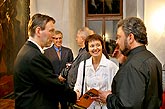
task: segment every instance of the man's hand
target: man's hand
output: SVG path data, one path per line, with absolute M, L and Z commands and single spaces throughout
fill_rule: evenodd
M 114 51 L 112 55 L 112 57 L 116 58 L 120 64 L 123 64 L 126 60 L 127 59 L 126 56 L 123 55 L 119 49 L 119 47 L 117 46 Z
M 58 78 L 58 79 L 62 82 L 66 81 L 65 77 L 64 79 L 60 74 Z
M 112 92 L 110 91 L 104 91 L 98 90 L 99 94 L 99 99 L 100 99 L 102 103 L 106 103 L 107 96 L 110 94 L 112 94 Z

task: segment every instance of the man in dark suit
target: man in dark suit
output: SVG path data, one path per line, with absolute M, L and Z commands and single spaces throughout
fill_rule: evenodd
M 29 38 L 27 42 L 24 45 L 19 52 L 15 61 L 14 72 L 14 83 L 15 105 L 15 109 L 58 109 L 58 97 L 63 95 L 68 100 L 71 102 L 75 102 L 76 100 L 76 93 L 69 89 L 67 89 L 64 83 L 64 79 L 60 76 L 55 75 L 53 71 L 53 67 L 50 61 L 44 55 L 43 47 L 50 45 L 52 41 L 52 36 L 54 36 L 55 28 L 55 21 L 53 18 L 46 15 L 40 14 L 35 14 L 31 19 L 29 22 L 28 29 Z
M 73 54 L 71 49 L 67 47 L 62 46 L 62 43 L 63 35 L 61 31 L 56 30 L 55 33 L 55 35 L 53 37 L 53 46 L 49 47 L 51 48 L 46 49 L 44 55 L 45 53 L 45 55 L 51 62 L 52 63 L 55 74 L 59 75 L 62 70 L 62 69 L 66 67 L 66 64 L 71 63 L 73 60 Z
M 63 69 L 70 63 L 73 61 L 73 54 L 70 48 L 69 48 L 62 46 L 62 43 L 63 35 L 61 31 L 56 30 L 55 33 L 55 35 L 53 37 L 53 46 L 45 50 L 45 53 L 44 53 L 47 58 L 51 61 L 54 71 L 56 75 L 60 75 L 60 74 L 62 70 Z M 61 109 L 68 109 L 67 103 L 63 98 L 63 97 L 58 98 L 60 99 Z

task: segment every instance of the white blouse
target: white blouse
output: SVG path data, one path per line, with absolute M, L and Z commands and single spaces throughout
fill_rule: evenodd
M 102 90 L 104 91 L 111 90 L 111 86 L 113 78 L 117 72 L 119 68 L 118 67 L 115 63 L 110 60 L 106 58 L 104 54 L 102 54 L 101 60 L 95 72 L 93 65 L 92 64 L 92 57 L 86 60 L 85 71 L 85 78 L 84 82 L 83 94 L 87 91 L 93 88 L 94 88 L 98 90 Z M 81 93 L 82 86 L 83 72 L 84 61 L 82 61 L 79 66 L 78 71 L 77 80 L 74 88 L 75 92 L 77 90 Z M 87 109 L 100 109 L 101 107 L 99 103 L 95 101 L 90 105 L 91 106 Z M 106 105 L 104 104 L 102 107 L 102 109 L 107 109 Z

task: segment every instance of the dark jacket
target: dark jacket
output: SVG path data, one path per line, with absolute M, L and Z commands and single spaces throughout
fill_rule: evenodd
M 59 60 L 57 53 L 53 45 L 52 47 L 45 50 L 45 53 L 44 53 L 47 58 L 51 61 L 55 74 L 59 75 L 63 68 L 65 68 L 67 63 L 71 63 L 73 60 L 73 54 L 70 48 L 67 48 L 63 46 L 61 48 L 61 60 Z
M 107 107 L 110 109 L 159 109 L 162 99 L 162 68 L 161 64 L 158 60 L 152 53 L 147 50 L 145 46 L 140 46 L 130 51 L 128 55 L 127 61 L 122 65 L 114 78 L 112 85 L 112 92 L 113 94 L 108 95 L 107 100 Z
M 73 62 L 69 71 L 68 76 L 67 82 L 70 88 L 73 89 L 76 82 L 78 69 L 80 62 L 84 60 L 89 58 L 90 56 L 90 55 L 86 50 L 84 47 L 82 50 L 82 47 L 79 51 L 79 52 L 77 56 Z
M 65 96 L 65 98 L 70 100 L 71 102 L 75 102 L 76 98 L 76 93 L 66 88 L 64 83 L 61 83 L 58 79 L 58 78 L 53 72 L 53 68 L 50 61 L 42 54 L 36 45 L 29 41 L 27 41 L 21 49 L 18 54 L 15 62 L 14 73 L 14 83 L 15 103 L 15 109 L 58 109 L 58 102 L 56 98 L 61 95 Z

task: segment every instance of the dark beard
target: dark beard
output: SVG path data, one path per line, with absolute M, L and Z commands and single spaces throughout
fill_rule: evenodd
M 121 50 L 122 54 L 126 56 L 127 56 L 130 50 L 130 47 L 128 45 L 127 39 L 126 38 L 124 42 L 124 46 L 125 46 L 123 50 Z

